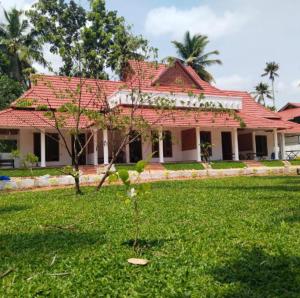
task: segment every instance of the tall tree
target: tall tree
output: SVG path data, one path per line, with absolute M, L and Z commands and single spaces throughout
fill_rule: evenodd
M 21 95 L 24 91 L 24 89 L 21 83 L 8 77 L 7 75 L 0 75 L 0 110 L 4 109 L 5 108 L 14 100 L 21 96 Z
M 42 38 L 43 42 L 50 45 L 50 52 L 60 56 L 62 60 L 62 65 L 59 70 L 59 74 L 68 76 L 77 74 L 74 71 L 74 50 L 78 48 L 79 42 L 81 38 L 81 31 L 86 23 L 86 13 L 85 9 L 72 0 L 68 2 L 61 0 L 38 0 L 27 13 L 34 27 L 37 34 Z
M 29 85 L 29 74 L 34 71 L 32 64 L 33 62 L 37 62 L 46 67 L 47 63 L 43 57 L 42 47 L 34 31 L 29 26 L 28 20 L 22 18 L 24 13 L 14 8 L 9 11 L 4 10 L 5 22 L 6 23 L 0 24 L 0 47 L 1 55 L 6 57 L 5 71 L 7 75 L 28 87 Z
M 188 30 L 185 34 L 183 42 L 176 41 L 172 41 L 177 51 L 179 58 L 183 60 L 185 64 L 190 66 L 199 74 L 200 78 L 208 82 L 212 82 L 214 80 L 212 74 L 209 73 L 206 68 L 212 65 L 218 64 L 222 64 L 221 60 L 212 58 L 210 56 L 219 55 L 219 51 L 216 50 L 208 52 L 204 52 L 209 42 L 208 37 L 204 35 L 197 34 L 192 36 Z
M 275 95 L 274 82 L 276 77 L 280 77 L 279 76 L 277 72 L 279 69 L 279 65 L 275 62 L 267 62 L 264 71 L 265 72 L 261 75 L 264 76 L 269 76 L 270 81 L 271 79 L 272 87 L 272 93 L 273 103 L 273 107 L 276 108 L 275 101 Z
M 42 37 L 44 42 L 50 44 L 50 51 L 55 54 L 59 55 L 62 59 L 63 64 L 59 71 L 59 75 L 74 76 L 80 76 L 104 79 L 108 78 L 107 69 L 109 68 L 119 74 L 121 73 L 121 68 L 125 65 L 127 60 L 135 57 L 137 50 L 147 43 L 142 37 L 137 37 L 131 34 L 130 29 L 126 24 L 124 18 L 119 16 L 116 11 L 112 11 L 106 10 L 105 0 L 90 0 L 90 9 L 87 11 L 73 0 L 69 1 L 61 0 L 38 0 L 28 13 L 31 21 L 35 27 L 37 33 Z M 81 60 L 80 70 L 76 61 Z
M 271 90 L 270 92 L 269 85 L 262 82 L 261 82 L 255 87 L 255 91 L 251 93 L 253 94 L 255 98 L 258 103 L 263 105 L 266 106 L 266 98 L 271 99 L 272 99 Z

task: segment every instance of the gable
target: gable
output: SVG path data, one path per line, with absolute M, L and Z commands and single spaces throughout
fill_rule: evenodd
M 159 76 L 153 81 L 152 85 L 163 86 L 177 86 L 181 87 L 181 86 L 185 87 L 201 89 L 201 88 L 196 80 L 188 73 L 186 69 L 181 63 L 175 61 L 174 65 L 165 68 Z

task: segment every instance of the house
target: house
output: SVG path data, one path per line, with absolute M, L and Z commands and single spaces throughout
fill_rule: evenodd
M 121 162 L 130 163 L 145 158 L 155 151 L 151 162 L 165 162 L 202 161 L 201 144 L 208 143 L 213 144 L 210 152 L 211 160 L 231 160 L 263 158 L 267 159 L 285 157 L 285 133 L 291 128 L 300 132 L 292 123 L 282 118 L 280 114 L 269 110 L 254 101 L 249 93 L 241 91 L 229 91 L 221 90 L 200 79 L 194 70 L 178 61 L 171 65 L 159 64 L 144 62 L 130 61 L 121 81 L 87 80 L 90 85 L 100 85 L 105 92 L 105 100 L 111 105 L 119 106 L 125 115 L 130 112 L 130 102 L 127 97 L 130 92 L 127 86 L 140 87 L 141 91 L 152 96 L 171 97 L 175 104 L 172 111 L 172 117 L 160 119 L 156 110 L 151 107 L 151 102 L 142 106 L 137 113 L 152 125 L 152 130 L 162 136 L 157 144 L 150 139 L 144 140 L 138 138 L 124 149 Z M 35 104 L 28 107 L 22 107 L 15 102 L 7 109 L 0 112 L 0 136 L 2 148 L 1 159 L 8 158 L 10 150 L 17 148 L 24 154 L 31 152 L 40 158 L 39 167 L 69 165 L 72 160 L 54 128 L 52 121 L 45 117 L 44 112 L 36 109 L 37 103 L 41 105 L 49 102 L 54 110 L 70 98 L 55 96 L 49 85 L 59 89 L 70 87 L 75 89 L 79 82 L 80 78 L 68 78 L 56 76 L 41 76 L 33 86 L 20 99 L 24 101 L 33 99 Z M 107 164 L 112 154 L 112 150 L 118 139 L 112 140 L 111 131 L 94 129 L 92 140 L 80 160 L 81 164 L 88 164 L 97 165 L 102 163 Z M 215 113 L 211 111 L 193 111 L 193 105 L 186 107 L 191 92 L 195 95 L 204 95 L 203 100 L 217 107 L 221 106 L 232 111 L 242 119 L 246 126 L 242 128 L 238 119 L 227 113 Z M 82 101 L 92 109 L 100 112 L 101 108 L 94 102 L 90 100 L 90 95 L 86 90 L 82 96 Z M 74 125 L 71 120 L 66 123 L 62 129 L 68 143 L 72 145 L 72 138 L 69 132 Z M 86 140 L 92 124 L 87 121 L 79 124 L 83 134 L 79 137 Z
M 295 126 L 287 131 L 286 132 L 285 136 L 286 150 L 287 158 L 295 158 L 296 156 L 300 156 L 300 134 L 298 128 L 298 124 L 300 124 L 300 103 L 291 103 L 289 102 L 278 111 L 278 113 L 283 120 L 287 121 L 291 121 Z

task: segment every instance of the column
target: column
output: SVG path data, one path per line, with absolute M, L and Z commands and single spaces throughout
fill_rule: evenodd
M 94 160 L 93 162 L 94 166 L 98 166 L 98 131 L 96 128 L 93 132 L 93 142 L 94 156 Z
M 42 167 L 46 167 L 46 136 L 44 131 L 41 131 L 41 135 L 40 139 L 41 143 L 41 161 L 40 166 Z
M 160 163 L 164 163 L 163 148 L 163 130 L 162 127 L 159 131 L 159 159 Z
M 200 129 L 198 126 L 196 129 L 196 142 L 197 158 L 197 162 L 201 162 L 201 146 L 200 133 Z
M 239 161 L 239 155 L 238 140 L 238 133 L 237 128 L 234 128 L 233 132 L 233 136 L 234 152 L 234 159 L 235 161 Z
M 252 133 L 252 139 L 253 151 L 254 155 L 253 158 L 256 159 L 257 158 L 256 153 L 256 134 L 254 130 Z
M 107 129 L 103 129 L 103 147 L 104 163 L 105 165 L 109 164 L 109 158 L 108 141 L 108 131 Z
M 279 159 L 278 148 L 279 150 L 278 145 L 278 140 L 277 129 L 275 129 L 273 130 L 274 142 L 274 150 L 275 158 L 273 159 L 277 160 Z
M 128 144 L 127 143 L 125 148 L 126 158 L 126 163 L 130 163 L 130 145 Z
M 285 160 L 286 160 L 286 155 L 285 140 L 285 135 L 282 131 L 281 136 L 281 149 L 282 159 Z

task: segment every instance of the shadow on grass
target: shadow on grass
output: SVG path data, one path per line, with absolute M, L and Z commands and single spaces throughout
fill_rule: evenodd
M 273 214 L 273 218 L 277 218 L 277 220 L 279 223 L 283 221 L 290 223 L 295 223 L 300 222 L 300 205 L 299 207 L 295 207 L 286 209 L 280 210 L 280 212 L 275 212 L 277 213 Z
M 258 247 L 255 247 L 249 250 L 241 249 L 238 258 L 233 260 L 222 266 L 214 268 L 212 272 L 213 277 L 219 282 L 223 284 L 229 290 L 224 297 L 299 297 L 300 289 L 300 258 L 296 256 L 280 255 L 271 255 L 267 253 L 262 249 Z
M 26 210 L 31 208 L 31 206 L 25 205 L 10 205 L 12 206 L 0 207 L 0 215 L 2 215 L 8 213 L 21 211 Z
M 142 239 L 138 239 L 138 243 L 137 243 L 140 250 L 146 250 L 154 248 L 159 248 L 163 247 L 166 242 L 174 241 L 174 239 L 156 239 L 150 240 Z M 121 244 L 129 247 L 133 247 L 134 241 L 134 239 L 130 239 L 130 240 L 125 241 Z
M 60 251 L 64 253 L 90 246 L 97 244 L 104 244 L 106 239 L 105 234 L 101 231 L 83 232 L 77 231 L 55 230 L 44 230 L 44 231 L 32 233 L 27 233 L 5 234 L 0 235 L 0 255 L 12 258 L 15 256 L 22 256 L 26 254 L 33 258 L 51 252 Z

